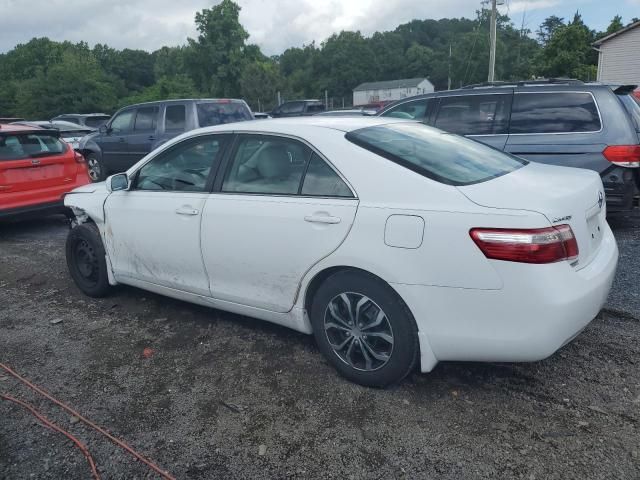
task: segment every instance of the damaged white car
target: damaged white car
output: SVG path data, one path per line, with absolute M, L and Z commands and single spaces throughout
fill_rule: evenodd
M 168 142 L 125 172 L 73 191 L 64 201 L 77 215 L 65 248 L 70 273 L 79 288 L 90 296 L 103 296 L 118 282 L 176 298 L 258 318 L 314 335 L 321 351 L 342 375 L 363 385 L 384 386 L 401 380 L 417 366 L 426 373 L 445 360 L 502 361 L 533 361 L 547 357 L 578 334 L 597 315 L 609 292 L 619 253 L 608 223 L 601 179 L 595 172 L 530 163 L 467 139 L 411 122 L 385 118 L 345 118 L 311 117 L 224 125 L 192 131 Z

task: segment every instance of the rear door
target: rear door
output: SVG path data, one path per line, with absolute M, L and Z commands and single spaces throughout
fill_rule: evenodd
M 158 139 L 153 146 L 158 146 L 172 138 L 183 133 L 187 130 L 187 106 L 184 104 L 171 103 L 164 106 L 162 117 L 159 130 Z
M 336 249 L 347 235 L 355 217 L 358 201 L 346 183 L 330 165 L 307 145 L 296 139 L 270 135 L 248 135 L 239 135 L 224 174 L 217 181 L 216 190 L 206 201 L 202 219 L 202 253 L 210 281 L 211 294 L 215 299 L 283 313 L 292 309 L 303 276 L 313 265 Z
M 446 96 L 439 97 L 437 110 L 433 118 L 433 126 L 445 131 L 465 136 L 482 142 L 498 149 L 503 150 L 507 142 L 509 118 L 513 93 L 511 89 L 505 89 L 505 92 L 487 94 L 471 93 L 462 95 Z

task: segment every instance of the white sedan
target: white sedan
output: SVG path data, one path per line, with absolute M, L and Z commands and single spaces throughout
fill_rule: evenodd
M 575 337 L 599 312 L 609 292 L 617 265 L 618 247 L 606 220 L 603 185 L 599 176 L 591 171 L 530 163 L 470 140 L 416 123 L 397 119 L 308 117 L 228 124 L 191 131 L 161 146 L 126 172 L 72 191 L 64 200 L 77 216 L 65 246 L 69 270 L 78 287 L 89 296 L 104 296 L 114 284 L 126 284 L 183 300 L 262 319 L 314 335 L 322 353 L 343 376 L 362 385 L 381 386 L 400 381 L 417 366 L 427 373 L 440 361 L 533 361 L 545 358 Z

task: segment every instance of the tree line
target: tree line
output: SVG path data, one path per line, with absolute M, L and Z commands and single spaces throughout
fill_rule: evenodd
M 217 5 L 196 13 L 197 38 L 188 38 L 186 45 L 161 48 L 153 52 L 130 49 L 117 50 L 101 43 L 91 48 L 87 43 L 56 42 L 46 38 L 35 38 L 0 55 L 0 116 L 18 116 L 33 119 L 45 119 L 64 112 L 112 112 L 126 104 L 170 98 L 231 97 L 244 98 L 255 111 L 273 108 L 279 91 L 283 98 L 323 98 L 326 90 L 337 106 L 352 103 L 352 89 L 362 82 L 427 76 L 438 90 L 447 89 L 450 80 L 453 88 L 486 80 L 489 54 L 489 10 L 479 10 L 475 19 L 414 20 L 391 31 L 377 32 L 367 37 L 356 31 L 341 31 L 321 43 L 289 48 L 279 55 L 266 57 L 257 45 L 247 43 L 249 36 L 239 20 L 240 7 L 231 0 L 224 0 Z M 547 17 L 535 33 L 523 27 L 519 28 L 506 16 L 498 15 L 496 79 L 519 80 L 537 77 L 569 77 L 595 81 L 597 66 L 597 53 L 590 47 L 594 41 L 623 27 L 622 17 L 616 15 L 605 32 L 590 30 L 577 11 L 570 21 L 555 16 Z

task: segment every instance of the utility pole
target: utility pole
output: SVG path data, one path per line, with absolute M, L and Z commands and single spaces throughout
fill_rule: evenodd
M 496 50 L 497 10 L 497 0 L 491 0 L 492 6 L 491 12 L 490 29 L 490 52 L 489 65 L 488 82 L 493 82 L 495 74 L 495 60 Z

